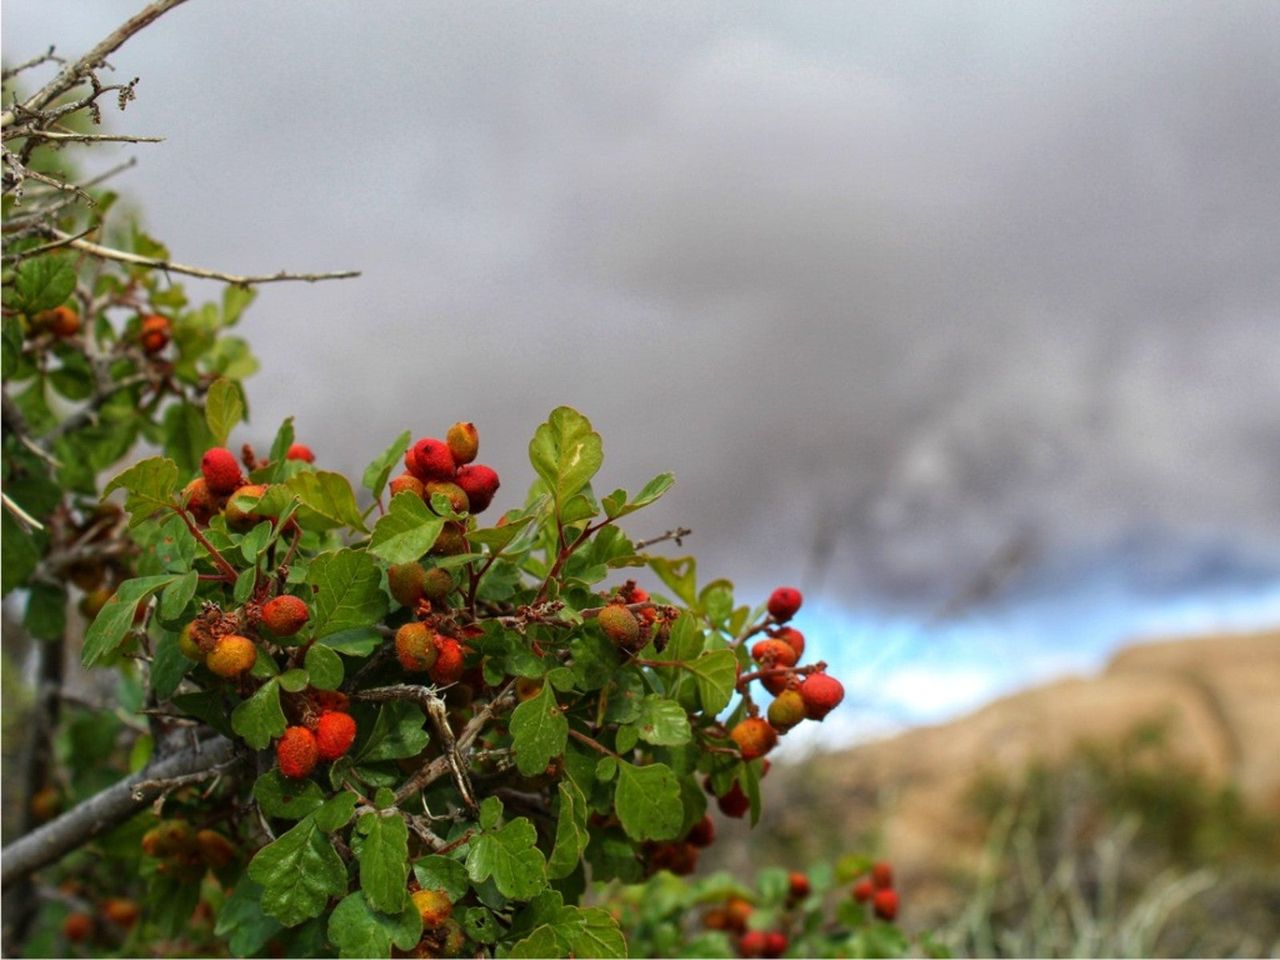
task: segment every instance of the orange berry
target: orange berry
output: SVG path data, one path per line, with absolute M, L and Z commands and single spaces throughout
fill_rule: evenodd
M 355 720 L 345 712 L 326 712 L 319 718 L 315 734 L 319 756 L 321 760 L 332 761 L 344 755 L 353 743 L 357 732 Z
M 739 747 L 743 760 L 748 761 L 761 757 L 773 749 L 777 742 L 777 733 L 768 722 L 758 717 L 748 717 L 737 724 L 730 732 L 730 737 Z
M 475 425 L 470 422 L 459 422 L 450 427 L 446 435 L 446 442 L 453 460 L 459 466 L 467 464 L 474 460 L 478 452 L 478 435 Z
M 74 912 L 67 915 L 63 922 L 62 931 L 64 937 L 73 942 L 79 942 L 88 938 L 92 933 L 94 924 L 90 916 L 81 912 Z
M 415 672 L 429 671 L 436 664 L 439 654 L 435 641 L 435 633 L 428 627 L 417 620 L 403 625 L 396 631 L 395 642 L 397 656 L 405 670 Z
M 434 929 L 443 925 L 450 917 L 452 910 L 452 902 L 444 891 L 436 889 L 422 889 L 414 892 L 411 896 L 414 905 L 418 910 L 425 928 Z
M 219 638 L 205 660 L 206 667 L 214 674 L 229 679 L 235 678 L 250 670 L 256 662 L 257 650 L 252 641 L 241 635 L 230 634 Z
M 170 341 L 172 329 L 170 320 L 162 315 L 155 314 L 143 318 L 141 322 L 140 339 L 144 351 L 149 354 L 159 353 Z
M 262 607 L 262 619 L 266 626 L 277 636 L 286 637 L 295 635 L 309 620 L 309 611 L 305 602 L 296 596 L 284 594 L 274 598 Z

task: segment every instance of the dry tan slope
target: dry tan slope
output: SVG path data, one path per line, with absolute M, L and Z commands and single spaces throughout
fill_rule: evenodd
M 964 799 L 976 776 L 984 772 L 1017 773 L 1033 761 L 1063 759 L 1082 741 L 1118 740 L 1146 721 L 1164 721 L 1170 747 L 1216 782 L 1234 781 L 1252 804 L 1280 812 L 1280 632 L 1139 644 L 1119 653 L 1100 676 L 1063 680 L 998 700 L 962 718 L 823 757 L 792 776 L 788 770 L 765 782 L 766 794 L 805 795 L 841 824 L 848 839 L 878 822 L 882 849 L 891 854 L 905 875 L 937 877 L 950 868 L 969 870 L 976 864 L 981 839 Z

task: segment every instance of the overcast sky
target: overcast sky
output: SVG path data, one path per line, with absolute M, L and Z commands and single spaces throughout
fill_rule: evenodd
M 266 289 L 243 326 L 264 364 L 249 386 L 255 422 L 240 438 L 267 442 L 280 417 L 292 413 L 325 465 L 357 471 L 402 429 L 437 435 L 458 418 L 478 423 L 484 460 L 503 473 L 499 508 L 515 504 L 530 477 L 527 438 L 554 405 L 569 403 L 589 415 L 606 440 L 604 484 L 635 487 L 668 468 L 679 482 L 659 508 L 634 520 L 637 536 L 685 523 L 706 575 L 729 575 L 753 592 L 791 581 L 843 609 L 925 619 L 1004 550 L 1020 560 L 999 598 L 1006 605 L 1075 598 L 1083 611 L 1100 595 L 1171 603 L 1219 590 L 1268 592 L 1280 581 L 1280 7 L 1273 3 L 463 3 L 192 0 L 131 41 L 112 61 L 123 76 L 141 76 L 137 100 L 113 128 L 165 136 L 120 183 L 177 259 L 235 271 L 361 268 L 359 281 Z M 53 43 L 79 54 L 141 1 L 5 0 L 3 49 L 7 62 Z

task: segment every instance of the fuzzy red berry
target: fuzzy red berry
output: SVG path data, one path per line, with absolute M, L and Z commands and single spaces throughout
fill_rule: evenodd
M 319 756 L 316 738 L 307 727 L 295 726 L 286 729 L 276 745 L 277 762 L 282 774 L 289 779 L 303 779 L 310 775 L 317 763 Z
M 743 934 L 739 941 L 739 952 L 743 957 L 752 958 L 764 957 L 767 943 L 765 931 L 752 930 Z
M 450 638 L 437 637 L 436 644 L 438 656 L 434 665 L 429 672 L 434 683 L 442 686 L 457 682 L 461 677 L 464 671 L 464 650 L 458 642 Z
M 821 720 L 842 701 L 844 694 L 843 685 L 837 680 L 824 673 L 816 673 L 808 676 L 800 685 L 798 689 L 804 701 L 807 716 L 812 719 Z
M 628 649 L 635 648 L 639 637 L 639 624 L 633 613 L 624 604 L 610 604 L 600 611 L 597 620 L 606 637 L 616 645 Z
M 791 667 L 795 665 L 797 658 L 796 652 L 790 644 L 778 639 L 766 639 L 758 642 L 753 646 L 751 652 L 752 656 L 758 663 L 767 668 L 780 668 Z
M 156 314 L 142 318 L 140 330 L 140 342 L 145 352 L 149 354 L 159 353 L 170 341 L 172 329 L 170 320 L 165 316 Z
M 769 931 L 765 933 L 765 940 L 762 956 L 766 958 L 780 958 L 786 950 L 789 944 L 788 939 L 784 933 L 777 931 Z
M 740 818 L 744 816 L 751 807 L 750 799 L 737 782 L 735 781 L 725 794 L 717 798 L 717 804 L 722 813 L 729 817 Z
M 491 503 L 500 485 L 499 475 L 491 468 L 481 464 L 468 464 L 458 469 L 454 482 L 464 490 L 468 496 L 471 514 L 483 512 Z
M 309 463 L 314 463 L 315 459 L 314 453 L 309 446 L 301 443 L 294 443 L 288 449 L 286 456 L 286 460 L 297 460 Z
M 891 865 L 887 862 L 883 861 L 879 861 L 872 866 L 870 876 L 873 887 L 877 889 L 890 889 L 893 885 L 893 877 Z
M 455 463 L 460 466 L 470 463 L 474 460 L 478 452 L 478 434 L 474 424 L 470 422 L 459 422 L 450 427 L 446 435 L 446 443 Z
M 86 939 L 93 932 L 93 920 L 89 915 L 82 912 L 74 912 L 67 915 L 63 922 L 62 931 L 64 937 L 69 941 L 78 942 Z
M 414 621 L 403 625 L 396 631 L 395 640 L 397 656 L 405 670 L 415 672 L 430 671 L 435 665 L 438 658 L 438 651 L 435 641 L 435 634 L 431 629 L 421 622 Z
M 779 587 L 773 591 L 768 600 L 768 612 L 776 621 L 783 622 L 790 620 L 800 608 L 803 600 L 801 592 L 792 587 Z
M 354 741 L 357 731 L 356 723 L 349 714 L 342 712 L 327 712 L 322 714 L 317 724 L 315 736 L 319 758 L 328 761 L 334 760 L 345 754 Z
M 286 594 L 275 597 L 262 608 L 263 623 L 278 637 L 289 637 L 294 635 L 309 621 L 309 611 L 305 602 L 298 597 Z
M 802 632 L 790 626 L 780 628 L 772 634 L 774 638 L 786 643 L 792 647 L 795 652 L 797 660 L 803 655 L 805 647 L 805 638 Z
M 873 909 L 877 917 L 883 920 L 892 921 L 896 918 L 899 906 L 899 899 L 896 890 L 890 889 L 880 889 L 874 893 L 872 901 Z
M 801 900 L 808 896 L 811 891 L 811 884 L 806 874 L 799 872 L 791 872 L 789 875 L 789 896 L 794 900 Z
M 737 724 L 730 732 L 730 737 L 738 746 L 744 761 L 750 761 L 763 756 L 777 744 L 777 732 L 765 720 L 758 717 L 748 717 Z
M 425 438 L 418 441 L 412 448 L 412 459 L 406 458 L 406 466 L 416 477 L 424 482 L 435 480 L 452 480 L 456 470 L 456 465 L 447 445 L 443 441 L 433 438 Z
M 706 848 L 714 842 L 715 836 L 715 829 L 714 822 L 709 815 L 704 815 L 690 830 L 686 838 L 687 842 L 697 847 Z
M 210 448 L 203 456 L 201 463 L 201 471 L 210 492 L 220 496 L 229 495 L 245 482 L 238 462 L 231 451 L 222 447 Z
M 868 879 L 862 879 L 855 884 L 850 892 L 852 896 L 858 903 L 865 903 L 871 899 L 875 891 L 871 881 Z

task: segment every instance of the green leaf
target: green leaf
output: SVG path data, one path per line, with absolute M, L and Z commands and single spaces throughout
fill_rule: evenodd
M 319 643 L 334 651 L 351 656 L 366 657 L 383 644 L 384 639 L 378 631 L 369 626 L 343 629 L 319 639 Z
M 570 781 L 562 780 L 558 785 L 560 799 L 555 842 L 548 864 L 548 874 L 553 880 L 568 876 L 576 869 L 587 846 L 590 838 L 586 825 L 587 811 L 586 801 L 580 789 Z
M 683 821 L 683 809 L 680 797 L 679 782 L 669 767 L 660 763 L 639 767 L 627 762 L 618 764 L 618 782 L 615 797 L 615 807 L 622 827 L 633 840 L 666 840 L 677 836 Z
M 462 926 L 468 937 L 475 942 L 488 944 L 496 942 L 501 932 L 492 912 L 484 907 L 474 907 L 466 910 L 462 916 Z
M 304 662 L 312 687 L 323 690 L 335 690 L 342 683 L 344 676 L 344 668 L 341 658 L 332 650 L 325 646 L 316 644 L 310 647 L 305 656 Z
M 551 684 L 545 682 L 537 695 L 519 704 L 511 714 L 510 725 L 517 768 L 524 776 L 532 776 L 543 772 L 552 758 L 563 753 L 568 733 L 568 723 L 559 707 Z
M 244 311 L 253 301 L 257 295 L 257 291 L 252 287 L 244 287 L 232 284 L 224 287 L 222 302 L 222 324 L 227 327 L 235 325 Z
M 570 905 L 559 907 L 550 922 L 537 926 L 529 935 L 512 946 L 509 956 L 515 958 L 560 957 L 622 958 L 627 956 L 626 942 L 617 922 L 608 911 L 600 907 L 582 908 Z
M 696 557 L 670 558 L 659 556 L 651 556 L 646 558 L 650 566 L 681 601 L 692 607 L 696 602 Z
M 272 843 L 260 849 L 248 866 L 248 876 L 263 887 L 262 910 L 286 926 L 294 926 L 321 913 L 331 897 L 343 895 L 347 889 L 347 873 L 342 861 L 326 835 L 320 831 L 313 816 L 308 816 Z
M 125 509 L 131 513 L 130 526 L 135 526 L 145 520 L 154 512 L 169 505 L 173 493 L 177 487 L 178 465 L 168 458 L 153 457 L 142 461 L 120 473 L 107 484 L 102 495 L 104 499 L 115 490 L 123 488 L 127 493 Z
M 14 281 L 19 308 L 30 315 L 62 305 L 75 290 L 76 273 L 69 259 L 63 256 L 43 255 L 26 260 L 19 265 Z
M 165 632 L 156 645 L 155 653 L 150 672 L 151 685 L 158 702 L 163 702 L 171 697 L 193 663 L 182 654 L 177 642 L 177 633 Z
M 661 473 L 648 482 L 635 499 L 628 502 L 619 502 L 610 498 L 605 498 L 604 504 L 607 514 L 610 518 L 617 519 L 637 511 L 649 505 L 661 497 L 673 484 L 675 479 L 672 473 Z
M 159 607 L 159 615 L 161 620 L 168 622 L 176 620 L 181 616 L 195 594 L 198 584 L 198 573 L 194 570 L 190 570 L 172 582 L 162 591 Z
M 273 679 L 268 681 L 248 699 L 239 704 L 232 712 L 231 723 L 233 731 L 255 750 L 265 749 L 273 739 L 282 735 L 288 725 L 281 707 L 279 693 L 279 680 Z
M 408 951 L 417 944 L 422 932 L 422 919 L 411 902 L 391 915 L 374 910 L 359 890 L 345 897 L 331 913 L 328 924 L 328 937 L 343 958 L 363 958 L 390 957 L 392 945 Z
M 327 471 L 304 471 L 286 481 L 285 486 L 296 495 L 307 512 L 307 518 L 315 529 L 328 529 L 336 527 L 350 527 L 361 532 L 368 532 L 359 511 L 353 491 L 347 479 L 339 473 Z
M 662 746 L 676 746 L 689 742 L 691 738 L 691 731 L 688 717 L 684 710 L 675 701 L 655 695 L 649 695 L 641 703 L 640 716 L 636 723 L 640 738 L 651 744 Z
M 465 867 L 459 861 L 437 855 L 429 855 L 419 860 L 414 866 L 414 872 L 421 889 L 444 891 L 452 901 L 456 902 L 464 897 L 470 890 L 470 884 Z
M 138 578 L 123 583 L 98 614 L 86 633 L 82 651 L 82 665 L 90 667 L 105 655 L 114 651 L 123 641 L 131 627 L 138 604 L 160 589 L 177 579 L 173 574 Z
M 231 431 L 244 417 L 245 408 L 240 387 L 234 381 L 224 378 L 220 378 L 213 383 L 208 392 L 205 403 L 205 417 L 215 446 L 224 446 Z
M 704 651 L 706 638 L 694 615 L 683 611 L 672 626 L 668 644 L 663 654 L 665 660 L 692 661 Z
M 501 821 L 503 812 L 503 804 L 500 798 L 494 796 L 490 796 L 481 801 L 479 812 L 479 824 L 483 831 L 496 830 Z
M 264 913 L 261 906 L 262 887 L 245 876 L 238 883 L 219 911 L 214 932 L 217 937 L 227 938 L 232 955 L 243 957 L 257 953 L 277 934 L 283 929 L 280 923 Z
M 531 463 L 554 497 L 558 511 L 591 480 L 603 462 L 602 438 L 592 428 L 586 417 L 570 407 L 562 406 L 552 412 L 547 422 L 538 427 L 530 443 L 529 452 Z
M 284 478 L 287 464 L 287 452 L 294 442 L 295 436 L 292 417 L 288 417 L 282 423 L 275 436 L 270 450 L 267 482 L 274 484 L 279 482 Z
M 3 548 L 0 554 L 3 572 L 3 592 L 6 596 L 12 590 L 22 585 L 34 572 L 40 561 L 42 553 L 41 541 L 37 541 L 37 535 L 24 531 L 18 522 L 8 510 L 4 509 L 2 513 L 2 538 Z
M 694 674 L 695 680 L 704 711 L 708 716 L 714 716 L 726 707 L 732 698 L 737 678 L 737 658 L 732 650 L 724 649 L 703 654 L 695 660 L 686 663 L 687 669 Z
M 535 515 L 531 514 L 507 523 L 500 527 L 478 529 L 468 533 L 468 539 L 472 544 L 487 546 L 496 552 L 501 550 L 511 543 L 520 533 L 527 526 L 535 519 Z
M 253 796 L 265 816 L 297 820 L 312 814 L 324 804 L 324 797 L 320 787 L 312 780 L 292 780 L 283 776 L 278 769 L 272 769 L 258 778 L 253 789 Z
M 394 701 L 383 706 L 379 712 L 375 725 L 358 758 L 362 762 L 397 759 L 414 756 L 421 752 L 430 738 L 424 727 L 425 717 L 421 709 L 414 703 L 403 701 Z
M 391 564 L 401 564 L 416 561 L 434 545 L 445 523 L 444 518 L 434 515 L 420 497 L 409 491 L 397 494 L 392 498 L 390 508 L 376 523 L 368 548 L 369 552 Z
M 352 628 L 369 626 L 381 620 L 387 612 L 388 600 L 381 587 L 381 574 L 375 561 L 366 552 L 348 549 L 320 555 L 313 560 L 308 571 L 307 581 L 316 589 L 313 624 L 315 638 L 320 638 Z
M 214 444 L 202 411 L 199 407 L 184 401 L 169 405 L 163 417 L 162 442 L 163 453 L 175 461 L 181 476 L 188 476 L 199 471 L 201 460 L 206 450 Z
M 545 857 L 536 846 L 536 830 L 528 819 L 521 817 L 509 822 L 499 830 L 485 833 L 473 843 L 466 860 L 466 869 L 473 882 L 481 883 L 492 876 L 498 889 L 504 896 L 519 900 L 528 900 L 546 887 L 547 881 Z
M 380 813 L 366 813 L 357 821 L 357 830 L 363 838 L 358 851 L 360 884 L 371 907 L 384 913 L 395 913 L 402 910 L 407 896 L 406 881 L 408 870 L 408 830 L 404 818 L 396 811 L 387 816 Z
M 331 833 L 343 827 L 350 821 L 359 798 L 352 792 L 344 790 L 327 799 L 314 815 L 315 821 L 319 829 L 326 833 Z
M 554 928 L 545 924 L 538 927 L 526 937 L 513 945 L 508 955 L 511 958 L 551 958 L 567 957 L 569 953 L 568 945 L 556 932 Z
M 308 671 L 301 668 L 293 668 L 279 675 L 277 681 L 284 690 L 291 693 L 298 693 L 307 687 L 309 683 Z
M 400 462 L 410 443 L 411 433 L 406 430 L 381 454 L 366 467 L 362 479 L 363 486 L 370 490 L 375 499 L 379 497 L 396 465 Z

